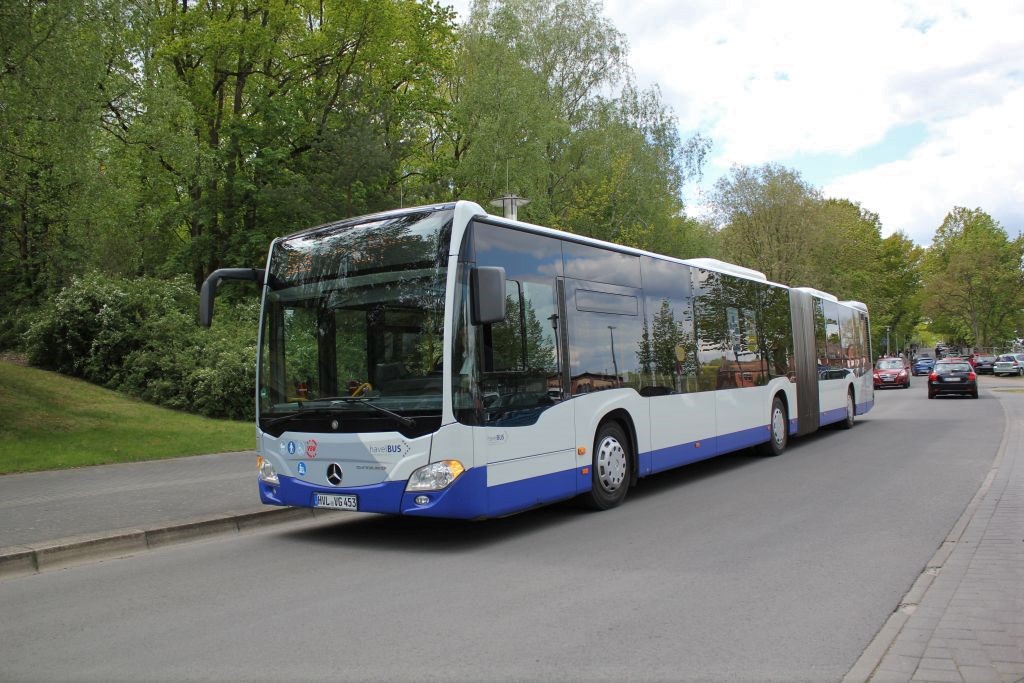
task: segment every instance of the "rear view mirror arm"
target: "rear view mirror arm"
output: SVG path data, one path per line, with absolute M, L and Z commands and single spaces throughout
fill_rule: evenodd
M 199 323 L 204 327 L 211 327 L 213 310 L 217 287 L 220 281 L 225 279 L 247 281 L 253 281 L 262 286 L 265 280 L 265 273 L 264 269 L 246 268 L 221 268 L 210 274 L 203 283 L 200 293 L 200 304 Z

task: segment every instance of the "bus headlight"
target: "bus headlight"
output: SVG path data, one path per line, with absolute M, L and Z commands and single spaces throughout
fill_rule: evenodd
M 406 491 L 436 491 L 444 489 L 453 483 L 464 471 L 463 465 L 458 460 L 443 460 L 420 468 L 413 472 L 406 487 Z
M 258 472 L 260 480 L 272 485 L 279 485 L 279 478 L 272 464 L 261 456 L 258 456 L 257 461 Z

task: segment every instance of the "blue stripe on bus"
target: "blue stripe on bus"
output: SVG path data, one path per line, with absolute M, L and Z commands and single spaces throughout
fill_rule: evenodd
M 591 488 L 590 465 L 488 487 L 485 467 L 470 468 L 446 490 L 433 492 L 405 492 L 406 481 L 392 481 L 360 487 L 326 487 L 282 475 L 276 487 L 259 480 L 259 490 L 262 503 L 269 504 L 312 508 L 315 492 L 358 495 L 359 511 L 392 514 L 469 519 L 502 516 L 538 506 L 570 498 Z M 690 464 L 722 454 L 766 442 L 770 436 L 769 425 L 762 426 L 639 454 L 639 473 L 643 476 Z M 821 413 L 821 424 L 845 418 L 845 408 Z M 789 431 L 794 434 L 798 424 L 796 418 L 789 420 Z M 425 495 L 429 502 L 417 505 L 415 498 Z
M 259 480 L 259 490 L 262 503 L 269 504 L 302 507 L 313 507 L 314 493 L 349 494 L 358 496 L 358 511 L 391 514 L 429 515 L 439 517 L 473 518 L 485 515 L 482 492 L 486 490 L 485 473 L 482 468 L 467 470 L 452 486 L 442 491 L 406 493 L 406 481 L 391 481 L 378 484 L 356 487 L 335 487 L 321 486 L 286 476 L 280 476 L 280 485 L 274 486 Z M 426 495 L 431 501 L 424 505 L 418 505 L 413 501 L 420 495 Z
M 487 488 L 485 467 L 468 469 L 447 488 L 440 491 L 418 492 L 405 492 L 402 498 L 401 509 L 403 515 L 467 519 L 483 518 L 490 514 L 485 504 Z M 415 503 L 415 499 L 422 496 L 427 498 L 428 502 L 424 504 Z
M 587 481 L 581 483 L 586 491 L 590 489 L 590 474 L 582 475 L 582 468 L 575 468 L 527 479 L 493 486 L 487 488 L 488 516 L 501 516 L 546 504 L 575 497 L 578 493 L 577 476 L 585 477 Z
M 280 476 L 280 484 L 275 486 L 258 479 L 261 501 L 266 504 L 303 507 L 313 507 L 314 493 L 353 494 L 358 496 L 359 511 L 364 511 L 391 514 L 398 514 L 406 484 L 404 481 L 389 482 L 359 487 L 338 487 L 320 486 L 290 477 Z
M 824 411 L 820 412 L 819 423 L 821 425 L 826 425 L 844 420 L 847 416 L 847 409 L 844 405 L 844 407 L 836 409 Z
M 757 427 L 697 441 L 655 450 L 639 455 L 640 475 L 644 476 L 693 463 L 730 452 L 765 443 L 770 440 L 770 425 L 763 425 Z M 794 418 L 788 421 L 788 434 L 795 434 L 798 428 L 798 420 Z

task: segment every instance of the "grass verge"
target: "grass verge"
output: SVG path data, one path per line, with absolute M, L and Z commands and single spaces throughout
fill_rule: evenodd
M 0 360 L 0 474 L 148 460 L 220 452 L 250 450 L 255 447 L 253 423 L 210 419 L 154 406 L 80 380 Z

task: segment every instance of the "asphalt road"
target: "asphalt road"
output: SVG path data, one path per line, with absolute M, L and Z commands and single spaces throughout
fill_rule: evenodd
M 762 459 L 743 452 L 643 480 L 620 509 L 592 514 L 566 504 L 481 524 L 349 514 L 155 550 L 140 555 L 0 581 L 0 680 L 309 679 L 468 680 L 531 679 L 839 680 L 847 672 L 919 574 L 978 489 L 998 449 L 1005 419 L 996 398 L 983 389 L 981 399 L 926 400 L 923 377 L 910 389 L 879 393 L 874 410 L 849 431 L 830 431 L 795 441 L 781 458 Z

